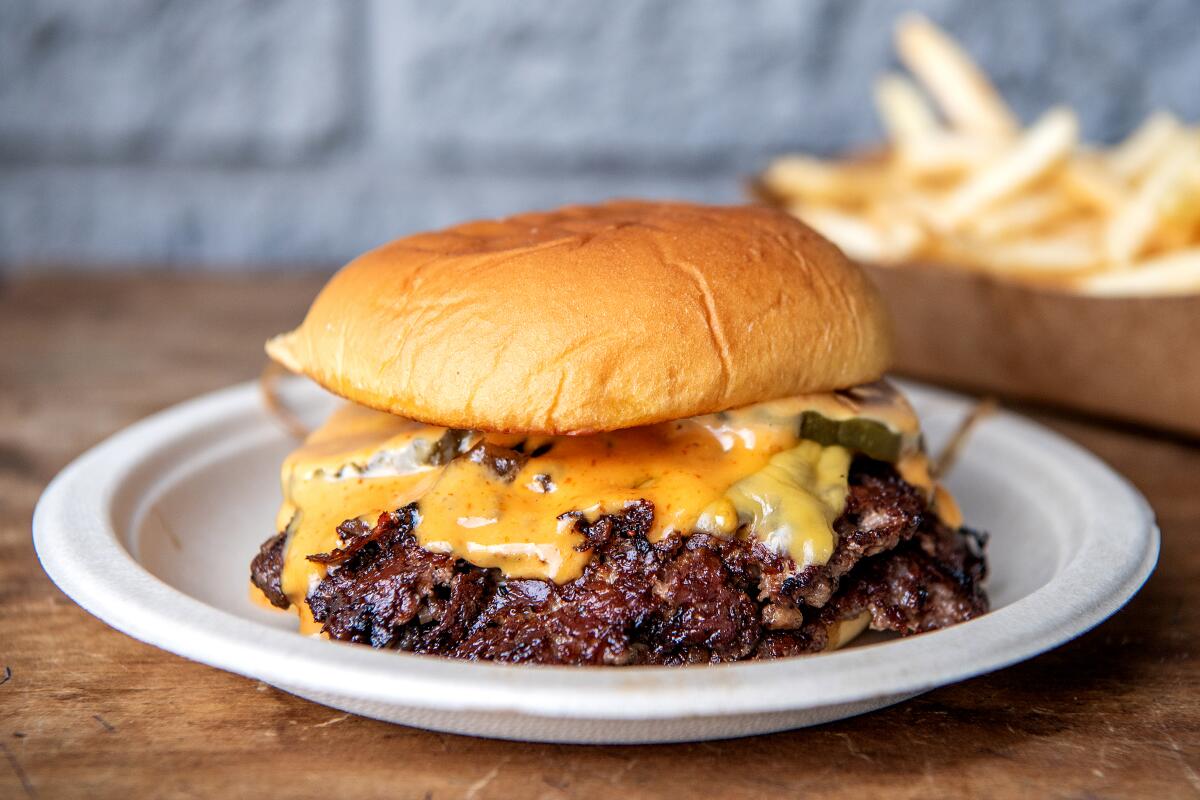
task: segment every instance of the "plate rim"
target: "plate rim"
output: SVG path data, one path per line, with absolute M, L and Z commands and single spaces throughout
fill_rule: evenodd
M 1076 483 L 1094 482 L 1092 495 L 1101 499 L 1102 515 L 1092 504 L 1076 522 L 1126 529 L 1127 547 L 1120 564 L 1096 564 L 1095 534 L 1040 588 L 1015 602 L 966 624 L 877 645 L 797 658 L 666 669 L 659 667 L 570 667 L 476 663 L 344 645 L 300 636 L 211 606 L 172 587 L 143 568 L 125 548 L 112 520 L 114 496 L 144 459 L 181 436 L 249 414 L 269 422 L 260 406 L 258 384 L 252 381 L 211 392 L 165 409 L 117 432 L 75 459 L 50 482 L 37 503 L 33 519 L 34 546 L 44 570 L 61 590 L 92 615 L 132 637 L 198 662 L 277 685 L 317 693 L 343 694 L 366 702 L 431 710 L 497 712 L 568 719 L 642 720 L 794 711 L 858 702 L 888 694 L 924 691 L 1006 667 L 1075 639 L 1115 613 L 1139 590 L 1156 566 L 1161 537 L 1150 505 L 1132 484 L 1079 444 L 1013 412 L 1001 411 L 988 424 L 1000 423 L 1071 469 Z M 898 381 L 906 393 L 951 406 L 969 402 L 960 395 L 908 381 Z M 889 680 L 882 686 L 877 679 L 878 648 L 889 648 Z M 1054 586 L 1068 580 L 1092 589 L 1065 596 Z M 957 653 L 954 664 L 933 656 L 938 653 Z M 314 403 L 325 395 L 312 386 Z M 1004 626 L 1017 621 L 1019 633 Z

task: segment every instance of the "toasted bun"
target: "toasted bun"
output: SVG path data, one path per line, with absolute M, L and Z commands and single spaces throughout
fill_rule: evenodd
M 882 303 L 867 278 L 828 241 L 783 212 L 759 207 L 714 207 L 677 203 L 621 201 L 477 222 L 403 238 L 363 255 L 338 272 L 317 297 L 301 327 L 267 342 L 267 352 L 284 366 L 359 404 L 446 427 L 562 434 L 611 430 L 687 417 L 791 395 L 842 388 L 879 378 L 889 357 L 887 327 Z
M 830 651 L 839 649 L 847 645 L 868 629 L 871 621 L 871 612 L 865 612 L 851 619 L 835 621 L 829 628 L 827 632 L 828 638 L 825 650 Z

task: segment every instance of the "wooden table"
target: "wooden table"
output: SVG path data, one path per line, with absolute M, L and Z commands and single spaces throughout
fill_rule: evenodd
M 0 797 L 429 797 L 705 796 L 932 797 L 1173 797 L 1200 795 L 1200 674 L 1196 657 L 1200 612 L 1200 447 L 1161 436 L 1041 413 L 1034 415 L 1098 453 L 1140 486 L 1158 513 L 1165 541 L 1160 566 L 1140 595 L 1118 616 L 1076 641 L 1017 667 L 933 692 L 888 710 L 819 728 L 737 741 L 690 745 L 599 747 L 531 745 L 435 734 L 350 716 L 306 702 L 251 680 L 186 661 L 128 638 L 86 614 L 52 586 L 37 564 L 30 538 L 31 509 L 47 481 L 76 454 L 134 420 L 195 394 L 253 377 L 262 365 L 261 342 L 297 321 L 321 280 L 310 277 L 127 277 L 19 279 L 0 287 L 0 721 Z

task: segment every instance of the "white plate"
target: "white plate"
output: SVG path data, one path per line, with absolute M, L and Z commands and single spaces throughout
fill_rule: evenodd
M 1112 615 L 1138 590 L 1155 565 L 1160 541 L 1151 510 L 1131 485 L 1081 448 L 1013 414 L 999 414 L 979 426 L 950 480 L 970 523 L 993 533 L 989 547 L 991 614 L 950 629 L 900 640 L 871 635 L 840 652 L 793 659 L 686 668 L 571 668 L 468 663 L 336 643 L 297 634 L 292 616 L 259 608 L 248 599 L 248 565 L 260 542 L 270 535 L 279 495 L 278 467 L 293 443 L 263 410 L 255 384 L 245 384 L 198 398 L 144 420 L 107 440 L 67 467 L 45 491 L 34 516 L 34 541 L 43 566 L 59 587 L 92 614 L 133 637 L 197 661 L 259 679 L 314 701 L 375 718 L 444 731 L 516 739 L 567 742 L 647 742 L 726 738 L 812 725 L 880 708 L 938 686 L 1004 667 L 1066 642 Z M 907 385 L 935 447 L 969 406 L 961 397 Z M 298 380 L 285 386 L 289 404 L 314 423 L 331 407 L 332 398 L 310 384 Z

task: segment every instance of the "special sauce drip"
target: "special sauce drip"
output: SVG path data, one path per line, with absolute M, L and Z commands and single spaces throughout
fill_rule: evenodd
M 478 566 L 499 568 L 507 577 L 538 578 L 564 582 L 579 576 L 590 557 L 574 527 L 579 515 L 594 521 L 599 515 L 620 512 L 628 502 L 644 499 L 654 503 L 655 515 L 651 538 L 696 531 L 728 536 L 745 529 L 802 566 L 828 560 L 836 540 L 831 525 L 844 508 L 851 451 L 799 439 L 797 419 L 807 409 L 833 420 L 867 417 L 882 422 L 910 443 L 897 466 L 907 481 L 933 493 L 913 411 L 899 394 L 884 386 L 850 398 L 843 394 L 813 395 L 765 403 L 718 414 L 602 434 L 556 437 L 479 433 L 472 439 L 520 449 L 530 456 L 512 480 L 502 480 L 480 464 L 459 457 L 445 466 L 431 466 L 429 455 L 446 430 L 352 405 L 342 406 L 285 461 L 282 471 L 284 502 L 277 519 L 278 530 L 288 530 L 282 577 L 282 590 L 301 612 L 303 630 L 316 631 L 304 599 L 325 570 L 305 557 L 338 547 L 337 525 L 358 516 L 373 524 L 379 513 L 417 502 L 420 517 L 414 534 L 425 549 L 452 554 Z

